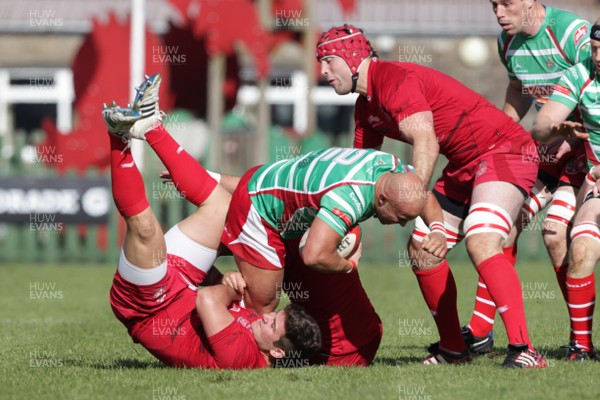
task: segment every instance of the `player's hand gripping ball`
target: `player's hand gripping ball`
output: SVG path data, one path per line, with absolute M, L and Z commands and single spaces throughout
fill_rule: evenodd
M 351 257 L 356 252 L 360 245 L 362 237 L 362 232 L 359 224 L 352 227 L 348 230 L 346 234 L 341 240 L 337 248 L 338 254 L 343 258 L 347 259 Z M 310 228 L 303 234 L 299 244 L 299 249 L 301 253 L 304 247 L 307 240 Z

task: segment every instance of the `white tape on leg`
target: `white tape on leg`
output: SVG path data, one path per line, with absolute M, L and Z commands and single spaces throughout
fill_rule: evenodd
M 496 204 L 481 202 L 472 205 L 469 211 L 469 213 L 464 223 L 464 228 L 466 233 L 465 238 L 475 234 L 486 233 L 498 233 L 505 239 L 507 238 L 512 227 L 512 221 L 510 215 L 502 208 Z
M 548 210 L 546 220 L 559 223 L 567 226 L 571 225 L 574 214 L 575 216 L 576 206 L 576 197 L 574 194 L 564 190 L 558 190 L 554 193 L 554 197 Z

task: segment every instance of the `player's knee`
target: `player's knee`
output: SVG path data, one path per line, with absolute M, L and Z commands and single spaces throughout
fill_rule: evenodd
M 582 265 L 589 265 L 592 269 L 600 257 L 600 244 L 597 240 L 586 237 L 581 237 L 574 240 L 573 241 L 570 246 L 571 258 L 573 264 Z
M 583 238 L 577 239 L 572 242 L 570 250 L 571 254 L 571 261 L 569 267 L 569 274 L 578 274 L 587 270 L 590 264 L 594 264 L 593 255 L 590 248 L 589 243 Z
M 570 261 L 569 273 L 582 272 L 591 273 L 596 263 L 600 257 L 600 225 L 594 221 L 588 220 L 576 224 L 571 231 Z
M 483 240 L 484 234 L 470 236 L 466 239 L 465 244 L 466 249 L 471 258 L 475 255 L 478 255 L 485 251 L 485 244 Z
M 489 258 L 497 254 L 502 253 L 502 247 L 504 240 L 502 236 L 496 233 L 482 233 L 468 236 L 465 244 L 467 252 L 472 260 L 476 265 Z
M 421 246 L 421 243 L 417 241 L 413 238 L 412 238 L 408 241 L 407 248 L 408 255 L 411 259 L 418 256 L 418 253 Z
M 505 247 L 508 246 L 514 246 L 517 242 L 520 235 L 522 231 L 522 225 L 520 224 L 515 224 L 511 230 L 505 242 Z
M 411 257 L 411 265 L 413 269 L 418 270 L 427 270 L 432 269 L 439 265 L 443 260 L 443 258 L 439 258 L 429 254 L 421 250 L 415 257 Z
M 542 235 L 544 243 L 547 248 L 553 248 L 564 245 L 566 242 L 568 237 L 567 232 L 567 225 L 557 223 L 553 221 L 545 220 L 543 224 L 542 231 Z
M 158 235 L 162 235 L 162 231 L 160 227 L 153 214 L 142 213 L 136 216 L 129 218 L 127 222 L 128 230 L 128 234 L 134 235 L 144 242 L 149 241 L 155 239 Z

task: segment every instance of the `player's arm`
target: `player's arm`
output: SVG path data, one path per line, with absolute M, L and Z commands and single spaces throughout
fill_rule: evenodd
M 519 122 L 527 113 L 530 108 L 533 101 L 532 97 L 523 93 L 522 81 L 511 79 L 506 90 L 505 103 L 504 101 L 503 112 L 512 118 L 515 122 Z
M 196 310 L 202 323 L 203 329 L 207 337 L 209 337 L 223 330 L 233 322 L 234 318 L 229 311 L 228 308 L 233 301 L 241 299 L 241 295 L 232 288 L 221 284 L 199 290 L 197 294 L 196 303 Z
M 531 133 L 533 138 L 543 143 L 548 143 L 558 135 L 567 137 L 584 139 L 588 137 L 588 134 L 578 131 L 583 126 L 579 123 L 566 120 L 571 113 L 573 109 L 562 103 L 554 100 L 549 100 L 540 110 L 535 119 Z
M 319 218 L 315 218 L 310 228 L 307 239 L 301 254 L 304 264 L 318 271 L 328 273 L 349 272 L 356 267 L 355 262 L 342 258 L 338 253 L 337 248 L 342 236 L 332 228 L 325 222 Z
M 399 128 L 401 133 L 408 142 L 413 145 L 413 157 L 412 164 L 415 168 L 415 172 L 424 183 L 426 187 L 428 187 L 433 174 L 439 152 L 439 144 L 434 130 L 433 115 L 431 111 L 417 112 L 403 119 L 399 123 Z

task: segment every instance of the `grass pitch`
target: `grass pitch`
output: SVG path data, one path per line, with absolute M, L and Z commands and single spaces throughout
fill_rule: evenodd
M 435 327 L 419 291 L 414 276 L 405 263 L 380 265 L 359 265 L 363 283 L 384 323 L 384 338 L 373 367 L 365 368 L 338 368 L 316 367 L 301 369 L 274 369 L 251 371 L 218 371 L 166 369 L 141 347 L 132 343 L 125 329 L 113 316 L 108 301 L 108 293 L 115 265 L 76 266 L 4 265 L 0 267 L 0 335 L 0 399 L 126 399 L 169 400 L 262 398 L 283 399 L 383 399 L 417 400 L 460 399 L 600 399 L 600 362 L 569 364 L 561 360 L 568 335 L 568 315 L 550 265 L 544 260 L 536 264 L 518 263 L 531 335 L 535 346 L 546 354 L 550 365 L 546 370 L 515 371 L 499 369 L 505 354 L 506 338 L 501 320 L 496 318 L 496 351 L 465 366 L 421 366 L 417 362 L 426 355 L 426 345 L 437 340 Z M 451 262 L 459 290 L 459 307 L 462 323 L 467 322 L 471 312 L 476 279 L 473 267 L 465 263 Z

